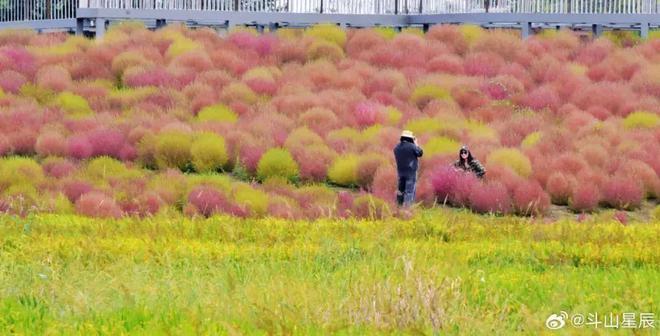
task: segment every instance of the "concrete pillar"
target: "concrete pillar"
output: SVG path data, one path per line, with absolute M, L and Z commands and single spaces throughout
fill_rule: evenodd
M 103 18 L 96 18 L 95 21 L 96 35 L 96 39 L 102 39 L 105 34 L 106 30 L 106 26 L 107 20 Z
M 524 39 L 528 38 L 532 33 L 531 26 L 531 22 L 521 22 L 521 37 Z
M 647 22 L 642 22 L 640 25 L 640 34 L 642 39 L 647 40 L 649 37 L 649 23 Z
M 592 27 L 592 32 L 594 37 L 599 37 L 602 35 L 603 31 L 603 26 L 599 24 L 593 24 Z
M 84 33 L 84 26 L 86 19 L 81 18 L 77 18 L 76 21 L 76 35 L 78 36 L 82 36 Z

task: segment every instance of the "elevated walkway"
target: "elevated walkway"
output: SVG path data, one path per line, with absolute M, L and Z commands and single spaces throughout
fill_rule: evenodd
M 334 23 L 346 27 L 360 27 L 385 26 L 398 28 L 414 26 L 426 29 L 435 24 L 476 24 L 488 27 L 500 27 L 519 28 L 523 37 L 529 36 L 535 28 L 555 28 L 590 29 L 597 36 L 607 29 L 639 30 L 643 38 L 648 37 L 649 30 L 660 26 L 660 0 L 5 0 L 0 3 L 0 28 L 27 28 L 41 31 L 54 30 L 69 30 L 81 34 L 89 33 L 101 38 L 111 22 L 125 20 L 141 20 L 154 27 L 161 27 L 169 22 L 181 22 L 193 26 L 206 26 L 229 27 L 243 25 L 255 26 L 259 29 L 291 26 L 302 27 L 322 22 Z

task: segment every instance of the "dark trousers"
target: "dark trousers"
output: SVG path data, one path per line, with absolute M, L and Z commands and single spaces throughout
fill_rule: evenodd
M 397 201 L 398 204 L 408 206 L 412 205 L 415 199 L 416 181 L 416 176 L 399 176 L 398 180 Z

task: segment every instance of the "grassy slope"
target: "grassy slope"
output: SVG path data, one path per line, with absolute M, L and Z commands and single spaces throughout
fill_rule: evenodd
M 222 334 L 247 333 L 318 334 L 330 332 L 341 334 L 433 332 L 434 328 L 449 334 L 537 334 L 545 331 L 545 317 L 560 310 L 585 313 L 653 312 L 660 317 L 660 223 L 642 223 L 625 226 L 618 223 L 532 223 L 528 219 L 482 217 L 458 211 L 430 210 L 409 221 L 344 221 L 290 222 L 275 220 L 241 220 L 225 217 L 206 220 L 164 219 L 108 221 L 43 214 L 21 220 L 0 216 L 0 335 L 13 331 L 22 334 Z

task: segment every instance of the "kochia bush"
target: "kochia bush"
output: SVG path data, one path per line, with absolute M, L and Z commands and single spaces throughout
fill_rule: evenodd
M 582 183 L 576 186 L 569 201 L 569 205 L 570 209 L 576 212 L 591 212 L 595 210 L 598 206 L 601 198 L 600 195 L 600 191 L 596 185 L 586 183 Z
M 328 177 L 330 181 L 339 185 L 348 186 L 352 186 L 357 185 L 358 181 L 358 175 L 357 175 L 359 163 L 359 157 L 352 154 L 348 154 L 336 158 L 330 167 L 328 173 Z
M 56 104 L 70 116 L 75 118 L 88 116 L 94 113 L 93 112 L 85 98 L 70 92 L 65 91 L 59 94 L 56 99 Z
M 191 160 L 191 154 L 192 140 L 190 135 L 178 132 L 166 132 L 158 135 L 155 144 L 155 159 L 158 167 L 162 169 L 167 168 L 178 168 L 184 170 Z
M 191 152 L 192 163 L 196 171 L 205 173 L 208 172 L 216 171 L 224 167 L 228 161 L 228 155 L 224 138 L 216 134 L 207 132 L 201 134 L 196 137 L 191 146 L 190 152 Z
M 603 194 L 603 200 L 608 205 L 615 208 L 628 210 L 638 208 L 641 204 L 644 192 L 641 184 L 637 181 L 629 177 L 615 176 L 604 185 Z
M 91 217 L 104 218 L 120 218 L 123 214 L 121 209 L 117 204 L 114 199 L 100 192 L 90 192 L 84 194 L 76 201 L 75 205 L 76 211 L 80 214 Z
M 223 104 L 217 104 L 215 105 L 207 106 L 200 111 L 197 116 L 197 120 L 204 122 L 208 121 L 219 122 L 228 122 L 233 123 L 237 121 L 237 115 L 232 109 L 227 106 Z
M 526 181 L 517 186 L 514 191 L 512 199 L 515 211 L 520 215 L 544 215 L 550 207 L 550 198 L 547 194 L 537 182 L 528 182 Z
M 278 148 L 272 148 L 262 155 L 259 161 L 257 169 L 257 175 L 260 180 L 264 180 L 271 177 L 281 177 L 289 180 L 293 180 L 297 179 L 299 171 L 298 165 L 291 155 L 286 149 Z
M 490 153 L 487 159 L 487 163 L 491 166 L 496 164 L 508 167 L 522 177 L 529 177 L 532 172 L 532 168 L 530 160 L 520 151 L 514 148 L 500 148 Z
M 497 181 L 492 183 L 487 183 L 481 186 L 473 188 L 469 197 L 471 210 L 480 213 L 487 213 L 506 214 L 511 211 L 511 200 L 505 186 Z

